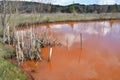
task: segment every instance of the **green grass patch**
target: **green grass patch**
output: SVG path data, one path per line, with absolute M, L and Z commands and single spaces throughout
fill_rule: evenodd
M 21 72 L 19 68 L 13 64 L 11 63 L 7 60 L 2 57 L 8 55 L 13 54 L 14 50 L 7 48 L 4 43 L 3 44 L 1 40 L 0 42 L 0 80 L 27 80 L 27 78 L 23 72 Z

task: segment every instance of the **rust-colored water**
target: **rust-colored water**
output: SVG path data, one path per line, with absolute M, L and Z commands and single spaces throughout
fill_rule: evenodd
M 23 62 L 25 63 L 21 65 L 21 69 L 28 73 L 36 80 L 120 80 L 120 20 L 113 20 L 111 21 L 105 21 L 77 22 L 75 24 L 75 22 L 51 24 L 43 25 L 35 27 L 34 30 L 39 33 L 41 29 L 45 30 L 48 29 L 54 37 L 53 38 L 58 40 L 58 41 L 62 43 L 62 46 L 53 47 L 53 52 L 52 57 L 50 62 L 47 62 L 48 55 L 49 51 L 49 47 L 44 48 L 42 49 L 42 53 L 43 61 L 37 61 L 39 62 L 33 61 L 29 61 Z M 80 37 L 80 32 L 82 35 L 82 48 L 81 50 Z M 26 30 L 27 29 L 23 30 L 26 31 Z

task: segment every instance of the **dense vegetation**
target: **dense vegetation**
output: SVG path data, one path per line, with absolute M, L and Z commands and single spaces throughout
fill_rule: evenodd
M 12 1 L 8 3 L 10 3 L 15 4 L 13 3 L 17 4 L 15 3 L 19 4 L 18 9 L 19 11 L 24 10 L 24 13 L 29 13 L 33 12 L 42 13 L 55 13 L 59 12 L 64 13 L 71 13 L 73 12 L 72 8 L 73 10 L 73 5 L 74 5 L 74 8 L 77 13 L 104 13 L 108 12 L 106 13 L 116 12 L 120 12 L 120 5 L 115 4 L 113 5 L 99 5 L 95 4 L 93 5 L 89 5 L 75 4 L 68 5 L 66 6 L 54 5 L 50 4 L 46 4 L 34 2 L 24 2 L 22 1 L 18 2 Z M 0 2 L 1 5 L 3 3 L 1 2 Z M 0 10 L 1 13 L 3 11 L 1 10 Z M 14 13 L 14 10 L 13 11 Z

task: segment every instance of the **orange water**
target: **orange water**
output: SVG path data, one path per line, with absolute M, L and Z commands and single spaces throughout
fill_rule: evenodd
M 29 61 L 23 62 L 25 63 L 21 65 L 21 69 L 28 73 L 36 80 L 120 80 L 120 33 L 120 20 L 113 20 L 111 21 L 103 21 L 79 22 L 59 23 L 43 25 L 35 27 L 34 28 L 33 30 L 39 33 L 41 29 L 46 30 L 47 28 L 52 35 L 53 33 L 53 38 L 62 43 L 62 46 L 53 47 L 53 52 L 50 63 L 46 60 L 48 60 L 49 47 L 44 48 L 42 49 L 42 53 L 43 61 Z M 80 32 L 82 35 L 82 47 L 80 43 L 81 41 L 80 36 Z

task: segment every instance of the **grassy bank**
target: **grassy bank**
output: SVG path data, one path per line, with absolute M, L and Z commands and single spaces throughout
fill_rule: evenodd
M 47 22 L 62 21 L 80 21 L 85 20 L 83 21 L 88 20 L 102 20 L 106 19 L 104 20 L 115 19 L 120 19 L 120 13 L 102 13 L 98 14 L 94 13 L 90 13 L 84 14 L 85 13 L 81 14 L 76 14 L 76 15 L 65 13 L 54 13 L 50 14 L 22 14 L 18 16 L 16 16 L 16 21 L 14 21 L 18 24 L 23 23 L 27 22 L 26 23 L 41 22 L 47 21 Z
M 73 15 L 75 14 L 69 13 L 50 13 L 52 14 L 48 13 L 46 13 L 42 14 L 44 13 L 39 13 L 39 14 L 37 13 L 35 14 L 11 14 L 11 17 L 10 17 L 8 25 L 11 27 L 24 23 L 34 23 L 38 22 L 36 23 L 48 22 L 63 21 L 85 21 L 90 20 L 88 21 L 93 20 L 107 20 L 116 19 L 120 19 L 120 13 L 99 13 L 101 14 L 93 13 L 84 13 Z M 1 23 L 0 25 L 1 27 Z M 1 29 L 0 31 L 1 33 Z
M 27 80 L 26 76 L 22 73 L 24 72 L 21 72 L 19 68 L 8 61 L 3 58 L 3 56 L 9 55 L 13 53 L 14 51 L 6 47 L 5 44 L 3 44 L 0 40 L 0 80 Z

